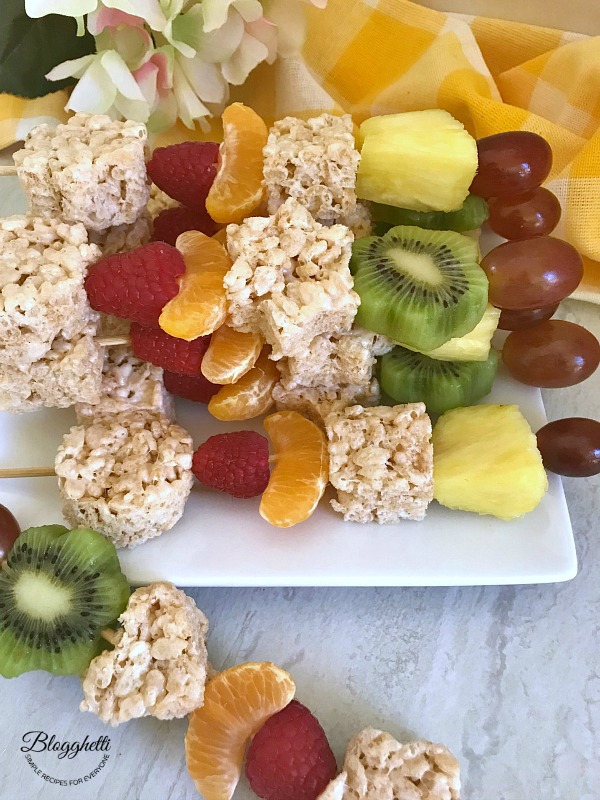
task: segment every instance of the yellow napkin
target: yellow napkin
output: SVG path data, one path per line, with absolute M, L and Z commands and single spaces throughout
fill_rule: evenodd
M 325 11 L 307 5 L 307 37 L 301 55 L 259 67 L 235 96 L 253 106 L 269 123 L 288 114 L 306 116 L 328 110 L 350 112 L 357 123 L 374 114 L 439 107 L 445 109 L 461 120 L 473 136 L 480 137 L 507 130 L 524 129 L 541 134 L 550 142 L 554 153 L 553 171 L 545 185 L 560 198 L 564 214 L 554 235 L 569 240 L 585 258 L 585 279 L 575 297 L 600 303 L 600 38 L 499 20 L 433 11 L 404 0 L 330 0 Z M 30 102 L 0 94 L 0 148 L 22 137 L 33 125 L 50 118 L 64 118 L 65 93 L 58 93 Z M 159 144 L 207 136 L 179 126 L 161 137 Z M 219 135 L 216 129 L 207 135 Z

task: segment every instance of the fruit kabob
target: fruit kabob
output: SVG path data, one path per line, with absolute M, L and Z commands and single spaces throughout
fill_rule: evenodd
M 353 239 L 347 224 L 365 224 L 353 187 L 358 160 L 348 119 L 323 115 L 305 123 L 289 117 L 274 126 L 265 143 L 266 129 L 254 113 L 237 104 L 226 111 L 224 153 L 218 175 L 206 193 L 206 206 L 218 221 L 242 220 L 227 227 L 227 253 L 218 240 L 201 233 L 183 233 L 174 247 L 149 245 L 103 259 L 91 272 L 85 283 L 92 307 L 132 320 L 132 346 L 136 354 L 187 378 L 170 378 L 189 397 L 205 389 L 207 380 L 224 385 L 209 399 L 209 411 L 220 420 L 246 419 L 266 412 L 275 400 L 280 408 L 301 410 L 325 429 L 329 442 L 311 429 L 311 468 L 307 499 L 291 517 L 285 507 L 290 496 L 276 490 L 284 471 L 280 463 L 260 511 L 273 524 L 295 524 L 313 511 L 329 478 L 339 493 L 333 506 L 349 520 L 395 522 L 403 518 L 421 519 L 436 490 L 432 481 L 433 463 L 438 449 L 437 498 L 449 506 L 512 518 L 532 509 L 545 493 L 546 481 L 531 432 L 516 407 L 508 413 L 494 405 L 476 413 L 468 409 L 454 412 L 454 437 L 436 437 L 447 446 L 431 449 L 431 423 L 421 402 L 433 413 L 468 405 L 489 392 L 498 358 L 490 343 L 500 313 L 488 303 L 488 283 L 473 240 L 456 233 L 400 224 L 378 237 Z M 447 208 L 467 193 L 478 161 L 475 142 L 447 112 L 420 112 L 368 120 L 361 129 L 362 159 L 358 168 L 358 192 L 367 197 Z M 494 419 L 485 447 L 491 470 L 505 459 L 505 444 L 513 434 L 512 460 L 531 471 L 530 492 L 520 491 L 520 502 L 506 512 L 504 498 L 480 490 L 478 504 L 452 493 L 452 476 L 462 447 L 474 465 L 473 448 L 484 439 L 476 429 Z M 393 175 L 409 176 L 391 199 L 377 183 L 381 149 L 400 138 L 403 154 L 433 129 L 439 153 L 450 153 L 454 181 L 431 197 L 431 188 L 420 178 L 424 163 L 394 164 Z M 460 211 L 423 212 L 378 204 L 374 212 L 434 227 L 452 224 L 464 231 L 480 224 L 486 203 L 469 194 Z M 239 153 L 232 152 L 236 113 L 243 116 L 251 149 L 244 154 L 252 176 L 233 203 L 227 194 Z M 232 448 L 224 436 L 206 446 L 213 458 L 208 467 L 198 453 L 200 479 L 219 488 L 231 488 L 212 463 L 218 455 L 231 467 Z M 376 402 L 379 390 L 371 369 L 380 355 L 382 388 L 398 402 L 413 403 L 412 408 L 351 407 Z M 161 164 L 180 164 L 179 145 L 156 153 L 148 167 L 162 186 Z M 381 453 L 379 472 L 367 475 L 360 463 L 375 442 Z M 301 423 L 290 412 L 274 415 L 268 425 L 282 432 Z M 262 201 L 264 180 L 270 217 L 249 217 Z M 167 170 L 170 192 L 183 199 L 182 181 Z M 421 281 L 422 300 L 402 288 L 411 277 Z M 445 479 L 441 458 L 450 451 L 458 458 Z M 382 269 L 389 286 L 378 287 Z M 446 386 L 433 370 L 449 375 Z M 268 506 L 280 495 L 276 513 Z M 423 302 L 427 324 L 421 324 Z M 265 454 L 266 439 L 257 450 Z M 267 475 L 261 455 L 261 475 Z M 365 328 L 352 327 L 357 319 Z
M 460 766 L 446 746 L 421 740 L 401 744 L 388 733 L 368 727 L 350 740 L 340 772 L 323 728 L 307 707 L 295 699 L 296 686 L 290 673 L 270 662 L 247 662 L 218 672 L 210 663 L 207 649 L 208 619 L 189 596 L 169 582 L 158 581 L 131 591 L 120 567 L 114 546 L 98 533 L 88 529 L 69 530 L 59 524 L 19 531 L 17 521 L 0 505 L 2 527 L 12 526 L 15 536 L 0 573 L 0 675 L 11 678 L 39 668 L 55 675 L 80 675 L 82 692 L 81 712 L 89 712 L 113 727 L 150 716 L 162 721 L 190 717 L 185 738 L 185 757 L 190 776 L 204 800 L 232 800 L 243 770 L 251 788 L 262 800 L 346 800 L 376 791 L 401 796 L 406 792 L 423 800 L 460 800 Z

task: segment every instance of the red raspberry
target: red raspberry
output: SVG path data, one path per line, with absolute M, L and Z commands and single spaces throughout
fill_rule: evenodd
M 254 431 L 240 431 L 236 432 L 213 435 L 197 449 L 193 458 L 192 470 L 196 478 L 205 485 L 238 498 L 254 497 L 263 493 L 267 486 L 270 477 L 268 441 L 265 437 Z
M 148 175 L 155 184 L 173 199 L 197 211 L 204 208 L 207 195 L 216 175 L 219 145 L 213 142 L 185 142 L 155 149 L 150 160 L 147 164 Z
M 171 336 L 158 327 L 143 326 L 134 322 L 131 326 L 130 334 L 133 353 L 139 358 L 171 372 L 189 376 L 199 376 L 202 359 L 210 341 L 210 336 L 200 337 L 189 342 L 185 340 Z
M 315 800 L 337 772 L 336 761 L 323 730 L 318 721 L 305 706 L 294 700 L 288 706 L 270 718 L 254 737 L 247 752 L 245 771 L 251 787 L 258 796 L 267 800 Z
M 163 374 L 164 386 L 169 392 L 177 396 L 194 401 L 207 404 L 221 387 L 220 385 L 214 384 L 209 381 L 201 374 L 193 377 L 166 371 Z
M 180 234 L 190 230 L 198 230 L 211 237 L 217 230 L 219 226 L 210 218 L 206 212 L 199 212 L 182 206 L 162 211 L 153 221 L 153 241 L 163 241 L 175 247 L 177 238 Z
M 185 272 L 185 261 L 177 249 L 162 242 L 156 242 L 139 247 L 127 253 L 112 255 L 100 260 L 91 270 L 85 280 L 85 287 L 92 309 L 147 325 L 157 324 L 163 306 L 177 294 L 179 289 L 177 278 Z

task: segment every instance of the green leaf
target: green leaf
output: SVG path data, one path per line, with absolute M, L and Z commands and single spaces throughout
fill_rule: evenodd
M 30 19 L 25 12 L 24 0 L 2 0 L 2 19 L 0 23 L 0 93 L 8 93 L 30 98 L 38 97 L 75 83 L 75 79 L 71 78 L 57 82 L 49 82 L 43 76 L 61 62 L 94 52 L 95 48 L 94 38 L 88 33 L 78 38 L 76 20 L 58 15 L 51 15 L 37 19 Z

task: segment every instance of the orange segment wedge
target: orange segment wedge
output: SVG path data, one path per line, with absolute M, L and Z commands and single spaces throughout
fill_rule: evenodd
M 279 373 L 274 362 L 268 358 L 268 350 L 264 349 L 253 367 L 234 384 L 224 386 L 213 396 L 208 404 L 208 411 L 218 419 L 223 421 L 244 420 L 259 416 L 269 410 L 273 403 L 272 396 L 272 391 L 279 379 Z
M 234 103 L 226 108 L 222 115 L 224 137 L 220 149 L 219 165 L 217 174 L 206 199 L 206 209 L 214 221 L 221 223 L 240 222 L 260 205 L 263 197 L 263 149 L 267 142 L 268 130 L 263 120 L 250 108 L 240 103 Z
M 189 341 L 211 333 L 222 325 L 227 315 L 226 292 L 222 281 L 232 263 L 223 245 L 211 237 L 197 231 L 188 231 L 178 237 L 176 245 L 185 260 L 186 270 L 180 281 L 179 293 L 167 303 L 162 310 L 159 320 L 160 327 L 168 334 Z
M 242 664 L 220 673 L 207 684 L 204 697 L 204 705 L 192 712 L 185 740 L 186 759 L 188 770 L 198 790 L 205 800 L 231 800 L 240 777 L 245 748 L 248 741 L 270 717 L 287 706 L 295 695 L 295 685 L 290 674 L 270 662 Z
M 267 488 L 262 496 L 259 510 L 262 517 L 272 525 L 283 528 L 292 526 L 305 520 L 313 513 L 327 486 L 329 470 L 328 448 L 324 433 L 319 427 L 295 411 L 281 411 L 267 417 L 264 421 L 264 427 L 270 439 L 275 456 L 275 463 Z
M 213 234 L 212 238 L 220 243 L 226 248 L 227 236 L 227 229 L 225 225 L 223 228 L 222 228 L 214 234 Z
M 201 368 L 202 373 L 210 382 L 222 385 L 234 384 L 255 365 L 263 346 L 263 341 L 260 335 L 250 332 L 246 333 L 237 331 L 226 325 L 224 325 L 213 333 L 209 346 L 203 358 Z

